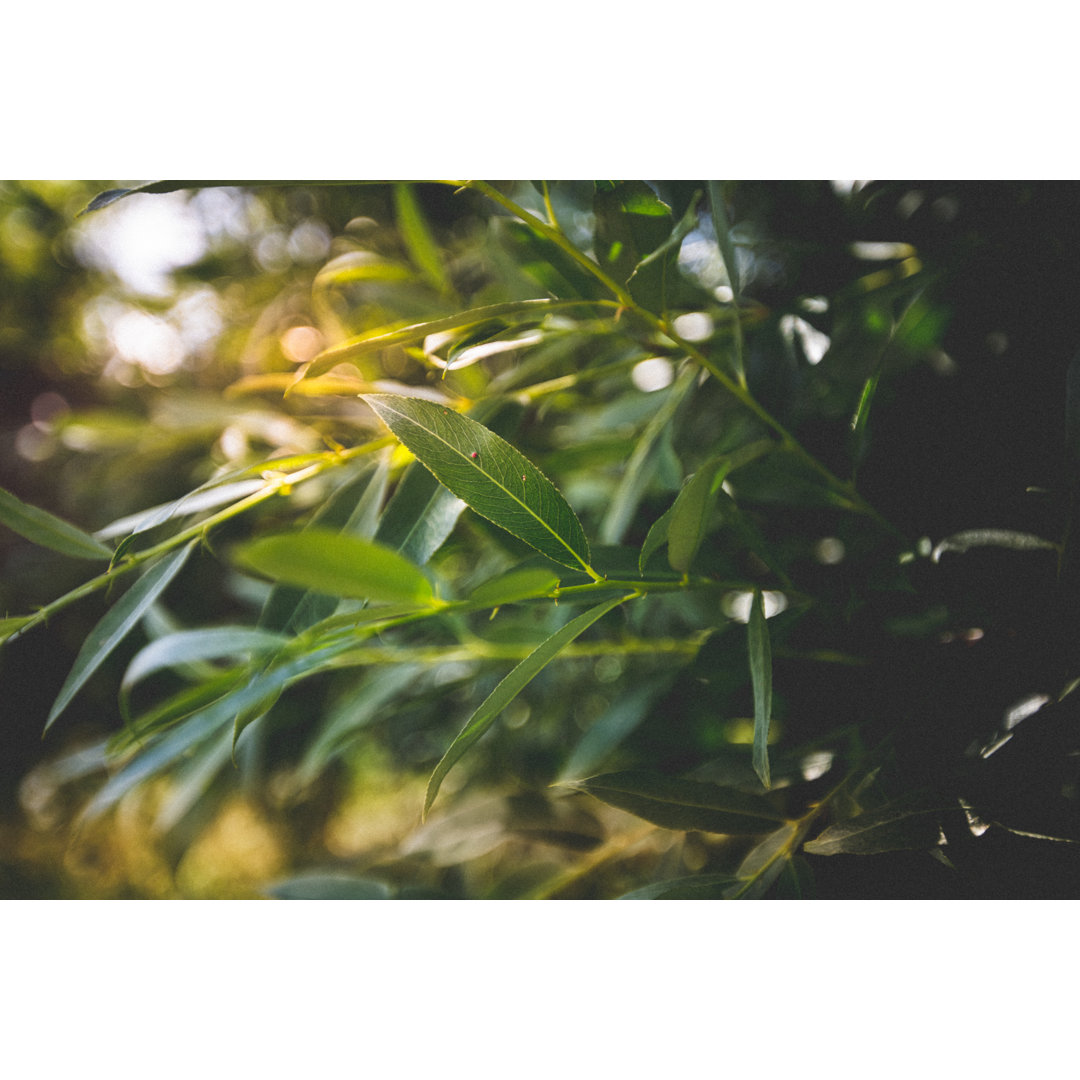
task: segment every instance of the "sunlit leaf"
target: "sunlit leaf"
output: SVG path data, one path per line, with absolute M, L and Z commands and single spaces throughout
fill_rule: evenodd
M 324 374 L 340 363 L 357 361 L 362 357 L 389 347 L 417 344 L 429 335 L 461 329 L 497 319 L 516 325 L 535 324 L 549 314 L 603 303 L 598 301 L 561 301 L 541 298 L 506 302 L 462 311 L 453 315 L 383 331 L 358 335 L 319 354 L 303 370 L 303 378 L 311 378 Z
M 390 456 L 386 453 L 373 470 L 365 470 L 354 480 L 345 484 L 324 501 L 308 526 L 341 531 L 368 541 L 373 538 L 389 477 Z M 259 620 L 260 628 L 298 632 L 332 615 L 339 605 L 339 598 L 315 591 L 278 583 L 272 589 L 264 604 Z
M 113 555 L 111 549 L 76 527 L 44 510 L 27 504 L 5 490 L 0 488 L 0 523 L 32 542 L 63 554 L 77 558 L 107 560 Z
M 274 535 L 240 545 L 234 551 L 234 559 L 242 567 L 280 582 L 311 589 L 333 596 L 357 598 L 392 604 L 413 604 L 419 607 L 432 605 L 435 601 L 430 582 L 418 568 L 396 552 L 361 538 L 316 528 L 300 532 Z
M 403 240 L 412 259 L 436 289 L 442 291 L 447 288 L 448 280 L 440 251 L 421 210 L 411 185 L 400 183 L 393 187 L 396 220 Z
M 549 637 L 513 669 L 498 685 L 470 718 L 437 765 L 428 783 L 424 809 L 425 816 L 433 803 L 443 780 L 450 769 L 479 738 L 487 731 L 501 713 L 517 696 L 562 650 L 582 633 L 611 610 L 630 597 L 623 595 L 600 604 L 573 619 Z
M 48 715 L 45 726 L 46 732 L 81 688 L 118 644 L 138 623 L 147 610 L 164 591 L 177 574 L 195 546 L 194 541 L 152 565 L 109 611 L 89 633 Z
M 893 805 L 867 812 L 826 828 L 816 839 L 805 844 L 802 849 L 808 854 L 821 855 L 852 854 L 866 855 L 898 850 L 927 849 L 938 845 L 941 835 L 941 820 L 943 812 L 940 808 L 908 803 L 899 806 Z
M 629 771 L 602 775 L 575 782 L 572 786 L 585 791 L 604 802 L 668 829 L 729 834 L 750 834 L 770 832 L 785 819 L 766 797 L 709 784 L 638 771 Z
M 480 514 L 558 563 L 578 569 L 588 567 L 589 546 L 577 516 L 549 479 L 511 445 L 480 424 L 449 409 L 424 400 L 393 395 L 368 395 L 363 398 L 426 468 L 434 474 L 442 484 Z
M 494 606 L 513 603 L 525 599 L 547 595 L 559 582 L 558 575 L 549 569 L 541 567 L 533 567 L 513 570 L 479 586 L 470 594 L 469 600 L 476 603 Z
M 102 539 L 141 533 L 154 528 L 174 518 L 193 514 L 233 503 L 267 486 L 266 481 L 260 479 L 239 481 L 200 488 L 177 500 L 156 506 L 116 520 L 96 532 L 95 537 Z
M 323 180 L 315 181 L 279 180 L 229 180 L 225 181 L 205 180 L 171 180 L 150 182 L 133 188 L 110 189 L 95 196 L 79 216 L 103 209 L 127 197 L 137 194 L 165 194 L 183 190 L 200 190 L 205 188 L 226 187 L 243 187 L 247 188 L 264 187 L 323 186 L 351 186 L 371 182 L 354 180 L 345 181 Z
M 772 709 L 772 664 L 770 638 L 764 611 L 763 595 L 760 589 L 754 590 L 748 623 L 748 638 L 749 658 L 754 700 L 754 723 L 753 766 L 765 788 L 770 787 L 770 773 L 768 751 L 768 739 Z

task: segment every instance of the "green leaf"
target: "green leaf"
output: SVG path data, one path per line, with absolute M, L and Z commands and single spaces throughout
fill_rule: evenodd
M 704 537 L 712 511 L 716 504 L 717 491 L 730 467 L 730 463 L 722 459 L 714 459 L 704 465 L 687 480 L 676 498 L 668 525 L 668 557 L 670 566 L 678 572 L 687 573 Z
M 328 349 L 315 357 L 303 371 L 303 377 L 310 378 L 323 374 L 343 362 L 353 363 L 364 356 L 391 346 L 416 344 L 432 334 L 461 329 L 497 319 L 516 325 L 538 324 L 546 315 L 582 307 L 610 306 L 601 301 L 575 300 L 560 301 L 540 298 L 506 302 L 463 311 L 444 317 L 393 329 L 358 335 Z
M 397 224 L 408 252 L 417 267 L 421 269 L 434 288 L 441 292 L 447 290 L 448 280 L 439 248 L 422 213 L 411 185 L 400 183 L 394 185 L 393 190 Z
M 544 567 L 529 567 L 514 570 L 484 583 L 473 590 L 469 597 L 470 602 L 494 606 L 513 603 L 525 599 L 546 596 L 559 582 L 558 575 Z
M 389 473 L 390 456 L 387 452 L 372 471 L 365 468 L 356 479 L 346 483 L 324 502 L 306 528 L 318 527 L 336 530 L 368 540 L 372 540 L 378 521 L 378 512 L 385 494 Z M 265 629 L 298 632 L 332 615 L 339 604 L 339 598 L 280 583 L 272 589 L 263 606 L 259 619 L 259 626 Z
M 646 493 L 657 465 L 662 438 L 681 406 L 696 383 L 698 376 L 696 369 L 688 369 L 665 391 L 655 391 L 653 398 L 663 398 L 639 439 L 625 469 L 600 528 L 600 542 L 606 544 L 619 544 L 640 502 Z
M 391 890 L 387 884 L 378 880 L 354 877 L 337 873 L 312 873 L 299 875 L 273 884 L 265 888 L 266 895 L 278 900 L 386 900 L 391 898 Z
M 285 636 L 243 626 L 226 626 L 182 631 L 166 635 L 152 642 L 135 655 L 124 674 L 120 689 L 121 712 L 128 715 L 128 703 L 134 685 L 159 670 L 180 668 L 194 663 L 225 658 L 242 658 L 252 655 L 258 655 L 279 649 L 289 641 Z
M 392 604 L 411 604 L 418 607 L 437 606 L 430 582 L 418 568 L 393 550 L 357 537 L 317 528 L 310 528 L 301 532 L 274 535 L 241 545 L 233 551 L 235 561 L 247 569 L 287 584 L 308 588 L 330 595 L 363 599 Z
M 192 542 L 152 565 L 108 612 L 89 633 L 49 713 L 44 730 L 48 730 L 63 710 L 116 646 L 135 626 L 180 570 L 198 541 Z
M 507 675 L 478 708 L 458 735 L 437 765 L 429 781 L 423 810 L 425 817 L 434 801 L 443 779 L 452 767 L 464 754 L 490 727 L 499 715 L 516 697 L 563 649 L 608 612 L 631 597 L 630 593 L 602 603 L 573 619 L 549 637 Z
M 393 549 L 418 566 L 424 566 L 450 535 L 465 507 L 464 503 L 439 483 L 433 474 L 418 463 L 413 463 L 406 470 L 382 514 L 374 537 L 375 541 Z
M 106 539 L 118 536 L 128 536 L 150 530 L 176 517 L 190 515 L 238 501 L 267 487 L 267 481 L 259 479 L 203 486 L 172 502 L 161 504 L 116 520 L 96 532 L 96 538 Z
M 39 508 L 26 504 L 5 490 L 0 488 L 0 522 L 21 536 L 37 544 L 69 556 L 88 559 L 107 560 L 113 555 L 111 549 L 76 527 Z
M 415 688 L 424 671 L 423 665 L 405 663 L 386 667 L 369 668 L 359 682 L 351 685 L 348 691 L 328 713 L 318 733 L 311 741 L 293 775 L 296 785 L 302 788 L 313 782 L 325 766 L 351 744 L 350 739 L 358 731 L 373 723 L 381 716 L 390 715 L 390 710 L 384 707 L 396 699 L 399 707 L 410 689 Z
M 573 510 L 547 477 L 510 444 L 480 424 L 449 409 L 421 399 L 387 395 L 363 395 L 364 399 L 402 442 L 442 484 L 480 514 L 533 547 L 552 560 L 575 569 L 589 569 L 590 549 L 581 525 Z
M 770 771 L 767 745 L 772 709 L 772 665 L 770 639 L 763 604 L 763 595 L 760 589 L 755 588 L 748 622 L 748 635 L 749 657 L 754 700 L 754 722 L 753 767 L 765 788 L 770 787 Z
M 653 308 L 662 306 L 665 267 L 661 260 L 644 263 L 644 258 L 664 246 L 673 231 L 674 223 L 670 208 L 642 181 L 625 181 L 608 190 L 596 190 L 593 207 L 596 223 L 595 247 L 601 268 L 624 285 L 635 278 L 633 293 L 638 300 Z
M 188 753 L 219 726 L 221 721 L 218 715 L 208 712 L 193 717 L 187 722 L 158 738 L 127 763 L 100 788 L 79 816 L 78 825 L 94 820 L 116 805 L 124 796 L 145 781 L 163 771 Z
M 729 834 L 754 834 L 772 832 L 784 818 L 766 797 L 709 784 L 638 771 L 627 771 L 593 777 L 570 785 L 585 791 L 604 802 L 668 829 Z
M 941 834 L 940 820 L 943 810 L 918 803 L 901 805 L 896 804 L 865 813 L 828 827 L 814 840 L 802 846 L 805 853 L 819 855 L 854 854 L 864 855 L 899 850 L 927 849 L 935 847 L 939 842 Z
M 184 817 L 206 794 L 214 780 L 229 764 L 233 742 L 231 733 L 227 730 L 220 733 L 217 739 L 209 739 L 197 748 L 175 773 L 154 818 L 154 827 L 156 831 L 164 833 L 175 827 Z
M 671 674 L 648 681 L 629 690 L 614 701 L 600 717 L 590 725 L 568 759 L 560 774 L 559 784 L 586 777 L 643 721 L 660 695 L 668 689 L 672 680 Z
M 723 899 L 733 886 L 739 886 L 739 880 L 726 874 L 703 874 L 662 881 L 637 889 L 618 897 L 619 900 L 696 900 Z
M 671 519 L 673 512 L 673 505 L 651 526 L 643 544 L 639 557 L 639 572 L 643 575 L 649 560 L 654 552 L 667 543 Z
M 80 212 L 80 216 L 102 209 L 129 196 L 136 194 L 165 194 L 183 190 L 198 190 L 217 187 L 247 187 L 340 186 L 353 186 L 372 182 L 355 180 L 341 181 L 322 180 L 318 181 L 276 180 L 172 180 L 151 182 L 131 188 L 110 189 L 95 196 L 84 210 Z
M 729 222 L 722 190 L 719 181 L 709 181 L 710 208 L 717 240 L 735 304 L 739 302 L 741 290 L 734 244 L 732 242 Z

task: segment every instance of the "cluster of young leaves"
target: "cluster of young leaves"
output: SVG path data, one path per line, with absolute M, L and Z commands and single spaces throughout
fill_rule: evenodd
M 666 199 L 640 181 L 504 188 L 472 181 L 461 185 L 494 204 L 484 251 L 494 270 L 469 296 L 408 185 L 395 187 L 396 224 L 411 265 L 380 277 L 384 306 L 407 285 L 399 319 L 366 326 L 307 362 L 286 387 L 286 402 L 310 393 L 348 392 L 365 402 L 371 419 L 352 446 L 252 464 L 217 477 L 180 500 L 107 527 L 94 536 L 0 492 L 0 522 L 38 545 L 103 564 L 101 573 L 38 612 L 0 620 L 4 637 L 26 634 L 76 600 L 135 579 L 89 635 L 44 724 L 48 730 L 123 639 L 140 627 L 154 638 L 132 658 L 119 690 L 124 726 L 109 743 L 119 766 L 85 811 L 87 819 L 106 812 L 147 779 L 167 773 L 174 780 L 158 824 L 175 826 L 236 763 L 248 770 L 284 696 L 327 676 L 351 678 L 350 705 L 309 724 L 293 776 L 307 786 L 376 726 L 421 699 L 436 726 L 446 711 L 429 675 L 465 662 L 472 703 L 431 771 L 422 811 L 429 814 L 447 776 L 528 688 L 570 657 L 653 656 L 638 678 L 626 671 L 599 718 L 560 757 L 553 780 L 658 829 L 718 838 L 705 871 L 639 883 L 624 893 L 633 898 L 804 896 L 811 856 L 934 849 L 957 806 L 932 797 L 893 799 L 879 776 L 879 762 L 844 725 L 775 747 L 778 733 L 798 732 L 794 718 L 777 717 L 774 666 L 803 620 L 833 618 L 831 600 L 801 590 L 796 568 L 811 538 L 786 533 L 770 510 L 814 507 L 864 551 L 868 565 L 891 559 L 898 590 L 907 587 L 896 561 L 906 544 L 847 481 L 834 476 L 752 393 L 746 370 L 749 343 L 784 335 L 774 315 L 747 300 L 722 186 L 713 182 Z M 248 537 L 224 549 L 227 564 L 268 587 L 252 624 L 184 627 L 163 614 L 165 591 L 227 522 L 250 521 Z M 664 702 L 712 680 L 702 728 L 669 735 L 676 751 L 650 768 L 647 731 L 660 725 Z M 902 311 L 880 334 L 882 357 L 906 341 L 925 279 L 900 270 L 876 283 Z M 857 465 L 884 361 L 833 380 L 844 392 Z M 685 272 L 678 259 L 684 239 L 707 234 L 728 288 L 724 299 Z M 371 283 L 372 262 L 327 265 L 314 282 L 327 304 L 347 311 L 357 283 Z M 384 883 L 315 876 L 278 886 L 275 895 L 391 895 Z M 265 512 L 301 489 L 317 492 L 316 510 L 284 529 Z M 142 683 L 169 672 L 183 687 L 139 711 Z M 428 376 L 412 386 L 386 380 L 384 360 L 404 356 Z M 875 320 L 888 305 L 878 292 L 868 301 L 856 291 L 842 317 Z M 639 365 L 658 363 L 670 374 L 665 386 L 645 392 L 630 382 Z M 806 658 L 826 664 L 858 662 L 825 644 Z M 710 331 L 688 340 L 677 317 L 703 315 Z M 144 195 L 193 185 L 170 181 L 137 189 Z M 135 192 L 108 192 L 93 202 L 94 210 Z M 569 482 L 564 495 L 532 458 Z M 501 680 L 482 694 L 490 670 L 502 668 Z

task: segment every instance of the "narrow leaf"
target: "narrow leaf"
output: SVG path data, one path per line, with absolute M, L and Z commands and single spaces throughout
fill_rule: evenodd
M 134 194 L 164 194 L 182 190 L 198 190 L 217 187 L 248 187 L 339 186 L 352 186 L 373 182 L 358 180 L 321 180 L 317 181 L 291 180 L 172 180 L 151 182 L 131 188 L 110 189 L 95 196 L 79 216 L 99 210 Z
M 420 208 L 411 184 L 398 183 L 393 188 L 397 224 L 410 256 L 434 287 L 441 292 L 447 288 L 447 278 L 440 251 Z
M 176 517 L 189 515 L 235 502 L 266 487 L 266 480 L 259 479 L 225 483 L 202 487 L 174 501 L 156 506 L 116 520 L 96 532 L 95 536 L 100 539 L 131 535 L 150 530 Z
M 805 844 L 802 849 L 807 853 L 818 855 L 852 854 L 866 855 L 898 850 L 928 849 L 936 846 L 940 839 L 942 809 L 917 805 L 893 805 L 859 815 L 846 821 L 828 827 L 816 839 Z
M 364 356 L 391 346 L 416 344 L 432 334 L 456 330 L 498 319 L 517 325 L 538 323 L 548 314 L 584 306 L 593 307 L 606 305 L 597 301 L 559 301 L 540 298 L 506 302 L 463 311 L 445 317 L 380 332 L 358 335 L 328 349 L 318 355 L 303 369 L 302 378 L 312 378 L 325 373 L 341 363 L 352 363 Z
M 739 304 L 741 290 L 735 249 L 731 239 L 729 222 L 722 190 L 719 181 L 709 181 L 710 208 L 717 241 L 733 295 L 734 303 Z
M 287 584 L 309 588 L 329 595 L 365 599 L 387 603 L 432 606 L 435 602 L 430 582 L 418 568 L 393 550 L 357 537 L 317 528 L 310 528 L 301 532 L 274 535 L 239 546 L 234 553 L 235 561 L 245 568 Z
M 552 571 L 542 567 L 529 567 L 511 571 L 477 587 L 468 597 L 471 602 L 494 606 L 513 603 L 524 599 L 545 596 L 559 583 L 559 577 Z
M 587 730 L 571 754 L 560 774 L 558 783 L 565 783 L 586 777 L 595 770 L 614 749 L 643 721 L 658 698 L 670 686 L 672 675 L 668 674 L 648 681 L 628 691 L 614 701 L 608 708 Z
M 75 695 L 117 645 L 135 626 L 180 570 L 196 543 L 192 542 L 151 566 L 109 611 L 91 631 L 77 656 L 76 660 L 49 713 L 44 729 L 46 732 Z
M 380 519 L 374 537 L 375 541 L 393 549 L 418 566 L 424 566 L 448 538 L 465 507 L 464 503 L 439 483 L 432 473 L 418 463 L 413 463 L 406 471 L 390 499 Z
M 715 785 L 638 771 L 629 771 L 602 775 L 576 782 L 573 786 L 585 791 L 604 802 L 668 829 L 726 834 L 754 834 L 771 832 L 785 819 L 765 797 Z
M 631 455 L 600 527 L 600 541 L 605 544 L 618 544 L 632 521 L 638 506 L 648 489 L 657 466 L 663 437 L 681 405 L 695 385 L 698 376 L 696 370 L 688 369 L 665 391 L 654 391 L 656 398 L 663 394 L 664 398 L 643 431 Z
M 772 665 L 769 633 L 764 612 L 763 595 L 760 589 L 755 589 L 752 601 L 748 624 L 749 658 L 754 700 L 754 738 L 752 759 L 755 771 L 766 789 L 770 786 L 770 773 L 767 743 L 772 712 Z
M 268 896 L 281 900 L 385 900 L 391 898 L 391 891 L 388 885 L 378 880 L 354 877 L 337 873 L 322 873 L 312 872 L 287 879 L 268 886 L 265 891 Z
M 723 899 L 733 886 L 739 886 L 739 880 L 726 874 L 702 874 L 658 882 L 619 896 L 618 900 L 696 900 Z
M 670 566 L 680 573 L 687 573 L 704 537 L 712 511 L 716 504 L 717 489 L 730 466 L 719 458 L 705 464 L 689 478 L 680 491 L 673 506 L 668 528 L 668 557 Z
M 452 767 L 464 754 L 490 727 L 498 716 L 535 677 L 570 643 L 613 608 L 630 598 L 629 593 L 605 602 L 576 617 L 548 638 L 505 677 L 475 712 L 448 749 L 436 767 L 428 783 L 424 809 L 425 817 L 434 801 L 443 779 Z
M 180 668 L 198 662 L 256 655 L 281 648 L 289 639 L 281 635 L 242 626 L 219 627 L 189 630 L 168 634 L 152 642 L 137 653 L 128 666 L 121 683 L 120 694 L 123 713 L 127 712 L 127 702 L 134 687 L 139 681 L 160 670 Z
M 44 510 L 27 504 L 5 490 L 0 488 L 0 522 L 21 536 L 37 544 L 69 556 L 88 559 L 109 560 L 112 555 L 111 549 L 76 527 Z
M 667 543 L 673 507 L 672 506 L 651 526 L 643 544 L 639 557 L 639 572 L 643 575 L 648 562 L 654 552 Z
M 363 398 L 420 462 L 448 489 L 483 516 L 557 562 L 577 569 L 588 568 L 589 546 L 577 516 L 549 479 L 516 449 L 482 425 L 451 410 L 428 401 L 391 395 L 368 395 Z

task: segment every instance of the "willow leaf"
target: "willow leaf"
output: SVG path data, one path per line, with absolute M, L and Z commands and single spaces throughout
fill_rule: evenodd
M 587 778 L 572 785 L 611 805 L 665 828 L 684 831 L 700 831 L 731 835 L 769 833 L 785 820 L 766 797 L 716 785 L 639 771 L 626 771 Z
M 6 490 L 0 488 L 0 522 L 21 536 L 39 545 L 69 556 L 88 559 L 109 560 L 112 555 L 111 549 L 76 527 L 44 510 L 24 503 Z
M 749 658 L 754 700 L 754 718 L 753 767 L 766 788 L 770 787 L 770 771 L 767 745 L 772 709 L 772 666 L 770 641 L 763 604 L 763 595 L 760 589 L 754 590 L 748 624 Z
M 605 306 L 601 301 L 559 301 L 541 298 L 500 303 L 462 311 L 449 316 L 396 328 L 379 333 L 359 335 L 320 353 L 303 369 L 302 378 L 312 378 L 325 373 L 340 363 L 352 362 L 366 355 L 391 346 L 415 344 L 432 334 L 462 329 L 496 319 L 519 325 L 539 322 L 548 314 L 584 306 Z
M 280 582 L 311 589 L 328 595 L 371 600 L 394 604 L 412 604 L 419 607 L 435 604 L 430 582 L 419 569 L 395 551 L 355 536 L 313 527 L 301 532 L 273 535 L 239 546 L 234 553 L 235 560 L 242 566 Z
M 389 395 L 367 395 L 363 398 L 411 452 L 443 485 L 475 511 L 562 565 L 589 571 L 590 547 L 577 516 L 549 479 L 511 445 L 479 423 L 427 400 Z
M 424 809 L 425 817 L 433 803 L 444 778 L 451 768 L 464 754 L 491 726 L 499 715 L 516 697 L 563 649 L 608 612 L 629 598 L 629 593 L 602 603 L 573 619 L 549 637 L 507 675 L 478 708 L 452 743 L 436 767 L 428 783 Z
M 93 674 L 121 640 L 129 633 L 177 574 L 198 541 L 192 542 L 151 566 L 108 612 L 88 635 L 49 713 L 45 726 L 47 731 L 78 691 Z

